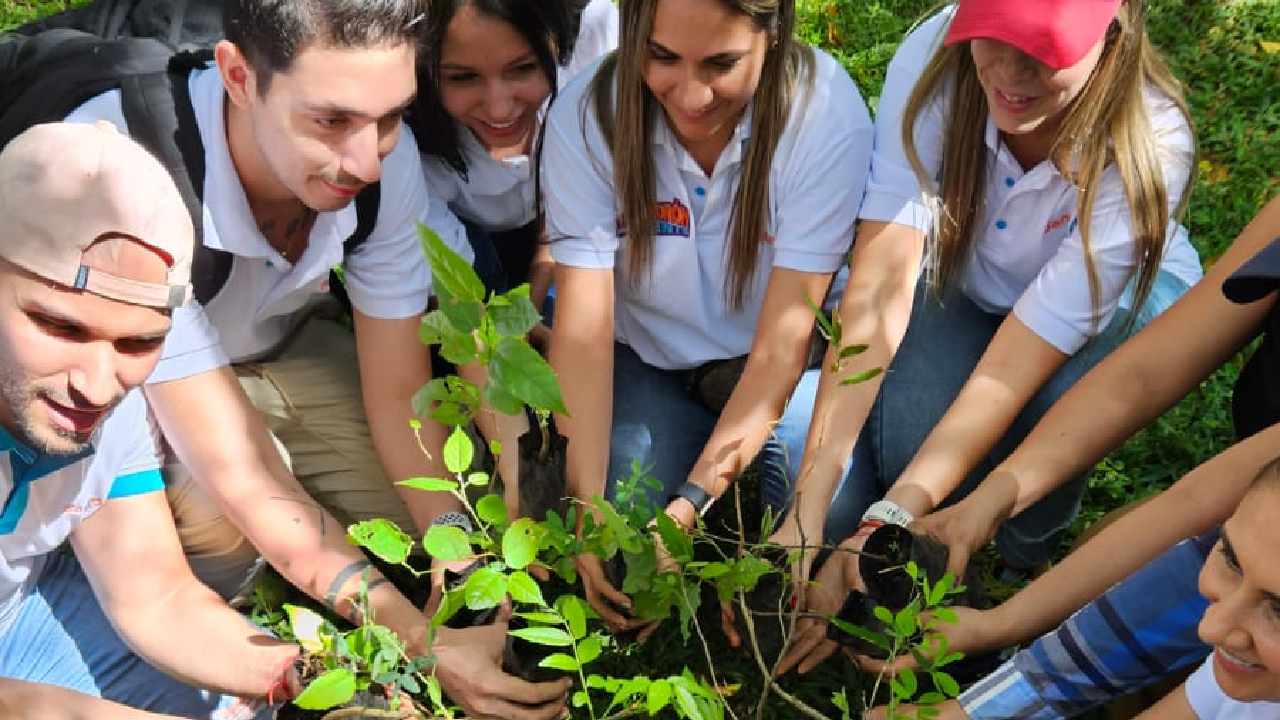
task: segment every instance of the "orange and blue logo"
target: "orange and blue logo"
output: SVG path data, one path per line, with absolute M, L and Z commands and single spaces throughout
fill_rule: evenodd
M 655 236 L 667 236 L 690 237 L 691 233 L 691 215 L 689 210 L 678 198 L 668 202 L 661 202 L 656 205 L 656 214 L 657 220 Z

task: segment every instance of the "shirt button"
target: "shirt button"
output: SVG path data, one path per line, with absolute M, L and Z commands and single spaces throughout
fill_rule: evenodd
M 703 187 L 696 187 L 695 190 L 695 194 L 700 197 L 704 197 L 706 194 L 706 189 Z
M 1002 230 L 1006 230 L 1008 226 L 1007 220 L 1001 219 L 996 222 L 997 229 Z
M 1005 177 L 1005 185 L 1010 188 L 1014 187 L 1016 181 L 1011 177 Z

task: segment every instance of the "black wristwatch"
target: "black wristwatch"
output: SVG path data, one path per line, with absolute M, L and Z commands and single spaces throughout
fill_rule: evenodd
M 702 516 L 711 505 L 715 498 L 698 485 L 691 482 L 685 482 L 678 488 L 669 499 L 668 502 L 675 500 L 677 498 L 683 498 L 689 502 L 695 509 L 697 515 Z

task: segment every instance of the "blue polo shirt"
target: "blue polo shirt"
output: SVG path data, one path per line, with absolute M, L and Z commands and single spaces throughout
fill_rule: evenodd
M 0 427 L 0 555 L 0 635 L 12 624 L 17 609 L 38 578 L 45 556 L 63 543 L 80 524 L 110 500 L 163 490 L 160 470 L 162 459 L 158 430 L 140 390 L 134 390 L 112 411 L 99 430 L 90 449 L 75 455 L 56 456 L 38 453 Z

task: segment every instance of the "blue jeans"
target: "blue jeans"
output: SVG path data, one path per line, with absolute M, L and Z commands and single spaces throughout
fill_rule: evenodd
M 0 676 L 61 687 L 147 711 L 210 720 L 268 719 L 274 710 L 262 702 L 254 703 L 188 686 L 164 674 L 133 653 L 118 636 L 101 609 L 86 577 L 73 556 L 59 551 L 50 556 L 33 592 L 23 602 L 12 625 L 0 637 Z M 174 642 L 183 643 L 181 629 L 175 629 Z M 194 654 L 201 653 L 201 648 L 192 646 L 187 649 Z
M 941 303 L 921 284 L 917 292 L 907 333 L 885 376 L 878 396 L 856 444 L 845 477 L 837 489 L 826 521 L 825 540 L 836 543 L 852 534 L 866 509 L 888 491 L 955 399 L 1006 316 L 984 312 L 960 291 L 949 291 Z M 1189 288 L 1183 280 L 1163 271 L 1131 326 L 1129 311 L 1118 311 L 1107 328 L 1067 360 L 1027 403 L 992 451 L 972 471 L 943 505 L 960 501 L 1021 443 L 1057 399 L 1124 340 L 1170 306 Z M 999 528 L 995 546 L 1010 566 L 1030 569 L 1050 559 L 1057 548 L 1059 537 L 1077 512 L 1086 480 L 1083 476 L 1060 487 Z M 807 428 L 785 417 L 777 435 L 788 450 L 793 474 L 799 467 Z M 817 377 L 805 377 L 795 393 L 787 413 L 810 414 L 817 390 Z
M 665 507 L 668 499 L 686 480 L 718 420 L 718 415 L 700 402 L 690 390 L 688 372 L 663 370 L 646 364 L 627 344 L 615 343 L 613 389 L 613 419 L 606 498 L 614 499 L 618 480 L 630 476 L 633 459 L 661 483 L 661 489 L 646 489 L 649 500 L 658 509 Z M 788 505 L 791 497 L 791 476 L 788 472 L 788 451 L 775 438 L 784 432 L 797 433 L 803 438 L 812 406 L 811 401 L 804 413 L 790 413 L 792 422 L 799 423 L 799 427 L 776 430 L 755 459 L 763 500 L 778 518 Z M 816 369 L 804 374 L 817 376 Z

